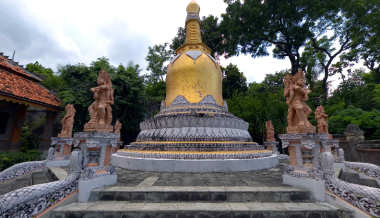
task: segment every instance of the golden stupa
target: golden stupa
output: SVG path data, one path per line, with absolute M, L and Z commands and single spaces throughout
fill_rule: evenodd
M 214 98 L 219 106 L 223 106 L 222 87 L 222 73 L 219 65 L 210 54 L 211 50 L 202 41 L 199 16 L 200 8 L 198 4 L 193 0 L 187 7 L 186 32 L 186 43 L 176 50 L 177 55 L 170 65 L 169 63 L 166 81 L 166 94 L 165 105 L 169 106 L 176 97 L 182 95 L 190 103 L 199 103 L 205 96 L 210 95 Z
M 273 167 L 277 162 L 271 150 L 264 150 L 263 146 L 253 142 L 248 130 L 248 123 L 228 112 L 228 107 L 222 96 L 222 74 L 220 66 L 210 54 L 211 49 L 202 43 L 199 18 L 200 6 L 193 0 L 187 7 L 186 30 L 186 42 L 176 50 L 176 55 L 169 64 L 166 80 L 166 98 L 161 104 L 160 112 L 153 117 L 140 123 L 140 132 L 135 141 L 113 155 L 113 163 L 117 166 L 134 170 L 203 172 L 220 171 L 243 171 Z

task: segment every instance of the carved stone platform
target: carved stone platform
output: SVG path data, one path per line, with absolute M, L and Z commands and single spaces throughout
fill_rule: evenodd
M 55 150 L 54 155 L 54 160 L 69 160 L 71 153 L 73 142 L 73 138 L 51 137 L 51 145 L 54 146 Z
M 157 158 L 135 157 L 122 152 L 118 152 L 113 154 L 111 159 L 112 165 L 130 170 L 152 171 L 157 172 L 231 172 L 252 171 L 272 168 L 277 166 L 279 163 L 277 154 L 272 154 L 267 156 L 245 159 L 197 159 L 181 159 Z
M 69 162 L 69 159 L 71 154 L 73 142 L 73 138 L 57 137 L 52 137 L 51 140 L 51 147 L 49 148 L 47 162 L 47 166 L 56 167 L 64 166 L 68 166 Z
M 119 134 L 112 133 L 94 132 L 79 132 L 74 134 L 74 145 L 80 147 L 83 154 L 84 162 L 84 168 L 81 174 L 78 185 L 79 189 L 79 193 L 78 198 L 80 202 L 86 202 L 92 189 L 99 187 L 102 187 L 106 185 L 111 185 L 116 183 L 117 177 L 114 168 L 110 163 L 111 153 L 117 149 L 118 145 Z

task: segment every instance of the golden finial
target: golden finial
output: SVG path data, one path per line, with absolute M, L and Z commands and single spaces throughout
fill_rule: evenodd
M 199 14 L 200 10 L 200 7 L 195 0 L 192 0 L 188 5 L 186 9 L 187 13 L 195 13 Z

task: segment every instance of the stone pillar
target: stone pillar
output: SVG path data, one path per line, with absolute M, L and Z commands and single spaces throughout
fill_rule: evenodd
M 288 147 L 290 163 L 282 176 L 283 182 L 285 184 L 294 186 L 304 188 L 310 191 L 315 199 L 319 201 L 325 201 L 325 184 L 322 178 L 323 174 L 320 173 L 320 152 L 321 148 L 320 144 L 328 135 L 321 135 L 313 133 L 306 134 L 302 133 L 303 134 L 282 134 L 278 136 L 282 140 L 283 148 Z
M 16 114 L 13 124 L 12 129 L 10 140 L 11 144 L 11 150 L 18 150 L 18 147 L 17 148 L 13 146 L 20 146 L 19 145 L 19 144 L 21 133 L 21 129 L 23 125 L 26 115 L 27 110 L 27 106 L 22 104 L 19 104 L 17 107 L 15 114 Z
M 73 142 L 73 138 L 68 138 L 52 137 L 51 140 L 52 142 L 48 152 L 48 161 L 47 165 L 49 166 L 58 167 L 67 166 L 69 163 L 69 159 L 71 155 L 71 153 Z
M 80 132 L 74 134 L 74 146 L 80 146 L 83 153 L 84 161 L 84 169 L 81 175 L 79 182 L 79 196 L 78 198 L 80 202 L 84 202 L 88 201 L 89 196 L 92 189 L 103 186 L 107 185 L 111 185 L 115 184 L 117 180 L 117 176 L 114 168 L 110 163 L 111 155 L 113 150 L 115 150 L 118 145 L 119 134 L 114 133 L 92 132 Z

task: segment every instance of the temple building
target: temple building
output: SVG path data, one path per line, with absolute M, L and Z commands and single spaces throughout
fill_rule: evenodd
M 33 111 L 44 112 L 46 121 L 44 126 L 42 136 L 40 134 L 41 144 L 46 146 L 46 150 L 48 148 L 52 134 L 53 124 L 56 118 L 57 112 L 62 111 L 61 105 L 61 101 L 52 93 L 48 89 L 41 85 L 42 79 L 35 75 L 27 71 L 19 64 L 0 53 L 0 150 L 4 151 L 15 150 L 19 150 L 20 142 L 21 129 L 24 123 L 28 111 Z
M 253 142 L 248 130 L 248 123 L 230 113 L 227 104 L 223 99 L 222 92 L 222 72 L 219 63 L 212 57 L 210 48 L 202 42 L 199 13 L 201 7 L 193 1 L 187 6 L 186 29 L 186 39 L 184 44 L 176 50 L 176 55 L 169 64 L 166 79 L 166 98 L 161 104 L 160 112 L 152 118 L 144 121 L 140 125 L 141 130 L 136 141 L 127 146 L 126 149 L 121 150 L 113 157 L 115 165 L 131 169 L 146 170 L 172 171 L 159 166 L 168 165 L 159 159 L 179 160 L 170 164 L 173 171 L 231 171 L 252 170 L 273 167 L 276 163 L 278 157 L 269 150 L 265 150 L 263 146 Z M 143 168 L 150 165 L 156 169 L 149 169 Z M 232 159 L 241 161 L 227 161 Z M 135 162 L 134 158 L 140 158 Z

